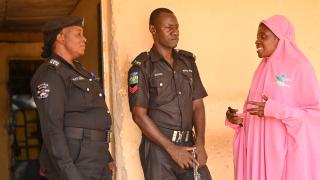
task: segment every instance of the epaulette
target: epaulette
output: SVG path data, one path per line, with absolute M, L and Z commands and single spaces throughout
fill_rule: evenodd
M 59 67 L 60 63 L 58 60 L 51 58 L 49 59 L 48 60 L 48 67 L 50 68 L 57 69 L 55 68 Z
M 178 53 L 179 54 L 183 56 L 187 57 L 191 58 L 190 57 L 195 60 L 196 60 L 196 56 L 192 53 L 191 52 L 179 49 L 176 49 L 176 50 Z
M 143 52 L 141 53 L 130 63 L 134 66 L 138 66 L 140 67 L 148 58 L 149 60 L 149 52 Z

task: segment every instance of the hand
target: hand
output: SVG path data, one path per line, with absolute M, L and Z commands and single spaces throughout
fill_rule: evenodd
M 251 101 L 247 101 L 247 104 L 253 105 L 257 107 L 247 109 L 247 113 L 248 112 L 252 115 L 256 115 L 260 117 L 264 117 L 264 113 L 265 105 L 268 99 L 268 97 L 264 95 L 261 97 L 263 98 L 263 102 Z
M 194 147 L 190 147 L 178 146 L 174 144 L 171 144 L 167 149 L 167 150 L 171 157 L 180 167 L 184 169 L 191 168 L 193 163 L 196 163 L 197 166 L 199 166 L 199 164 L 197 160 L 192 157 L 191 151 L 194 149 L 197 149 Z
M 112 161 L 108 163 L 108 167 L 112 174 L 112 176 L 114 176 L 116 172 L 116 166 L 114 162 L 115 161 Z
M 242 126 L 243 120 L 243 118 L 237 115 L 237 111 L 238 111 L 237 109 L 233 109 L 230 107 L 228 107 L 228 109 L 226 113 L 226 116 L 229 122 L 233 123 L 231 124 L 236 124 Z
M 201 169 L 201 167 L 206 165 L 207 159 L 208 157 L 205 149 L 204 146 L 199 146 L 201 145 L 197 146 L 196 147 L 196 151 L 195 149 L 197 157 L 197 160 L 199 164 L 198 168 L 199 166 Z

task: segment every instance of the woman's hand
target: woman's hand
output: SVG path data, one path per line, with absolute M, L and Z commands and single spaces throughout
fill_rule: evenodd
M 268 99 L 268 97 L 264 95 L 262 96 L 263 100 L 262 102 L 252 101 L 247 101 L 247 104 L 253 105 L 257 107 L 250 108 L 245 111 L 249 112 L 252 115 L 256 115 L 260 117 L 264 117 L 264 113 L 265 105 Z
M 243 120 L 243 118 L 238 115 L 237 112 L 239 110 L 235 109 L 234 109 L 230 107 L 228 107 L 228 109 L 226 113 L 226 116 L 229 122 L 232 122 L 230 123 L 242 126 Z

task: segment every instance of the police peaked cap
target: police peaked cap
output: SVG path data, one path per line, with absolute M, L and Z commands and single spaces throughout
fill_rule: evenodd
M 42 31 L 43 32 L 45 33 L 46 32 L 61 30 L 66 27 L 73 26 L 78 26 L 83 27 L 84 25 L 84 19 L 83 17 L 73 16 L 65 16 L 67 17 L 63 17 L 55 19 L 49 21 L 43 26 Z

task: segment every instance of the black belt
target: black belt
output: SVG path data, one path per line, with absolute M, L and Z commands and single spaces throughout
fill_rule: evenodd
M 177 143 L 188 142 L 192 140 L 193 138 L 193 131 L 185 130 L 174 130 L 160 127 L 161 132 L 169 138 L 172 142 Z
M 64 127 L 64 132 L 66 137 L 78 139 L 89 139 L 95 141 L 102 141 L 108 143 L 110 142 L 111 138 L 111 131 L 109 130 L 97 130 L 81 128 L 73 127 Z

